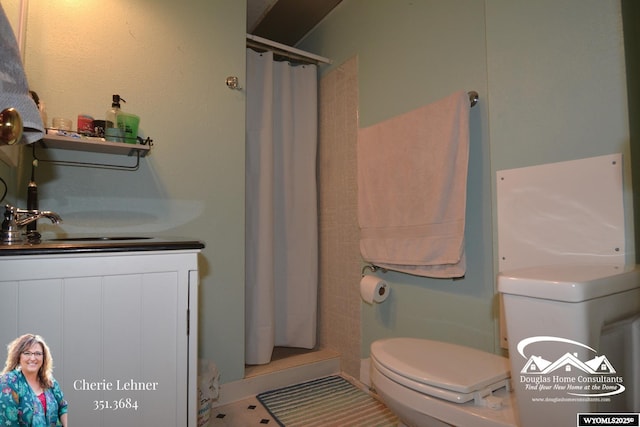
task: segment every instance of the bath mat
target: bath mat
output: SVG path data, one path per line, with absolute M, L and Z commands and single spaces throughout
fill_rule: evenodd
M 257 394 L 257 399 L 263 404 L 280 426 L 287 427 L 326 427 L 333 426 L 394 427 L 398 425 L 397 418 L 383 403 L 339 376 L 332 376 Z

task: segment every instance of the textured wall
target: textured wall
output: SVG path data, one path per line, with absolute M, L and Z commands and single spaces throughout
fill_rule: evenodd
M 361 271 L 359 244 L 359 232 L 357 220 L 356 149 L 358 96 L 357 57 L 348 60 L 324 76 L 320 82 L 320 133 L 318 157 L 319 168 L 320 284 L 319 302 L 320 306 L 319 341 L 321 347 L 333 349 L 341 353 L 342 370 L 353 377 L 359 377 L 361 332 L 359 284 Z

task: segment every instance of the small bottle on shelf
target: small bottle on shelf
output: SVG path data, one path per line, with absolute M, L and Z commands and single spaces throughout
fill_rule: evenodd
M 112 101 L 111 108 L 106 112 L 105 123 L 105 138 L 107 141 L 118 142 L 124 142 L 124 131 L 118 128 L 118 116 L 121 111 L 120 101 L 127 102 L 117 94 L 112 95 Z

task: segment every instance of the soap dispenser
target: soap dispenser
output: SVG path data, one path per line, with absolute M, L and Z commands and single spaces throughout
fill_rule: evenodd
M 113 94 L 111 108 L 106 112 L 105 123 L 105 139 L 109 141 L 118 142 L 124 142 L 124 132 L 118 128 L 118 124 L 117 120 L 118 116 L 121 112 L 120 101 L 127 102 L 117 94 Z

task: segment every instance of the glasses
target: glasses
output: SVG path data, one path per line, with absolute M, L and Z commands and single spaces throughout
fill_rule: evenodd
M 21 353 L 28 358 L 29 357 L 34 356 L 38 358 L 42 357 L 43 355 L 43 353 L 39 351 L 34 352 L 26 351 L 25 351 Z

